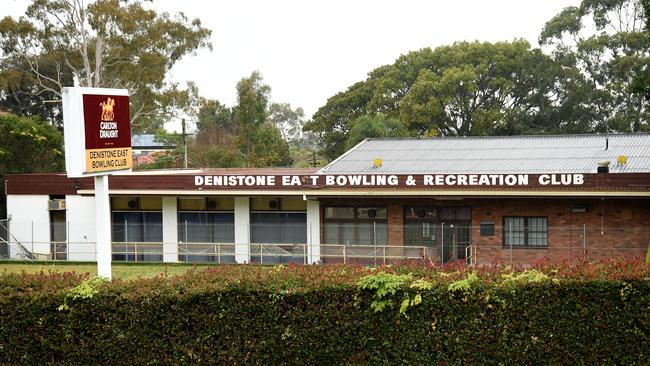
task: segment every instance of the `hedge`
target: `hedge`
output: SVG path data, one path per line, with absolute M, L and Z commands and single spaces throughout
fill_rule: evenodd
M 0 363 L 5 364 L 313 364 L 437 364 L 441 365 L 472 364 L 572 364 L 650 364 L 650 267 L 637 260 L 629 261 L 513 269 L 506 267 L 472 268 L 461 266 L 425 268 L 413 265 L 373 268 L 350 266 L 220 266 L 179 276 L 107 283 L 77 274 L 0 275 Z

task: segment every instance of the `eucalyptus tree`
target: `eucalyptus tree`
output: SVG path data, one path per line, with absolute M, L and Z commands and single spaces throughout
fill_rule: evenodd
M 172 110 L 182 108 L 187 103 L 188 93 L 167 79 L 168 72 L 182 57 L 201 48 L 212 48 L 209 40 L 211 31 L 202 27 L 200 19 L 189 19 L 182 13 L 174 14 L 160 13 L 143 6 L 144 0 L 99 0 L 89 3 L 79 0 L 32 0 L 24 16 L 18 18 L 6 17 L 0 21 L 0 105 L 14 113 L 25 114 L 40 114 L 54 122 L 60 122 L 60 104 L 53 103 L 43 106 L 44 99 L 60 99 L 63 86 L 72 86 L 75 81 L 79 86 L 94 87 L 116 87 L 129 89 L 131 95 L 133 130 L 153 130 Z

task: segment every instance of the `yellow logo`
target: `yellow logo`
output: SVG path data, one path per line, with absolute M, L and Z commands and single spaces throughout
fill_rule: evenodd
M 102 110 L 101 121 L 113 121 L 114 119 L 114 112 L 113 110 L 115 103 L 114 99 L 109 97 L 106 102 L 104 102 L 100 103 L 100 105 Z

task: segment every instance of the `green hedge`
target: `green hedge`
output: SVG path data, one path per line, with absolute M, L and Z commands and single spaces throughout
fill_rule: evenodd
M 176 277 L 102 283 L 84 278 L 72 274 L 0 275 L 0 364 L 160 364 L 198 363 L 211 364 L 506 364 L 510 365 L 545 364 L 650 364 L 650 269 L 639 261 L 628 271 L 627 264 L 617 264 L 616 272 L 595 270 L 588 265 L 559 269 L 548 268 L 525 272 L 502 268 L 478 270 L 464 268 L 426 269 L 410 266 L 371 269 L 347 266 L 264 267 L 256 266 L 225 266 Z M 377 289 L 358 285 L 364 282 L 379 284 Z M 385 306 L 378 312 L 377 301 Z M 406 298 L 408 306 L 399 311 Z

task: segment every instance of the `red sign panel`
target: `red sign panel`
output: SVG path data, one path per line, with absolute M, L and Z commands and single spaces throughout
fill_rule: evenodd
M 130 124 L 129 97 L 120 95 L 105 95 L 83 94 L 83 103 L 86 158 L 85 172 L 95 172 L 128 169 L 132 167 L 132 158 Z

